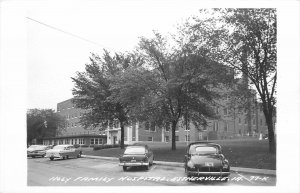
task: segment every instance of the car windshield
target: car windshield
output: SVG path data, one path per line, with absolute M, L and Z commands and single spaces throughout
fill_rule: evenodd
M 190 149 L 189 153 L 192 154 L 215 154 L 219 151 L 218 150 L 216 147 L 212 146 L 191 146 Z
M 125 154 L 145 154 L 145 147 L 127 147 L 124 153 Z
M 54 146 L 53 149 L 62 150 L 63 150 L 67 147 L 63 146 Z

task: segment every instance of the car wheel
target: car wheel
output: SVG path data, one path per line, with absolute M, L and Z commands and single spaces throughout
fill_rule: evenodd
M 149 164 L 144 167 L 146 168 L 144 169 L 149 170 L 149 167 L 150 163 L 147 163 Z
M 126 171 L 127 170 L 127 166 L 123 166 L 123 171 Z
M 63 156 L 63 160 L 67 159 L 66 158 L 66 156 Z
M 53 161 L 54 159 L 54 157 L 50 157 L 50 160 Z
M 77 156 L 77 158 L 80 158 L 82 153 L 81 151 Z
M 152 160 L 150 164 L 149 162 L 150 166 L 152 166 L 154 161 L 154 156 Z
M 69 157 L 70 156 L 66 155 L 66 159 L 69 159 Z

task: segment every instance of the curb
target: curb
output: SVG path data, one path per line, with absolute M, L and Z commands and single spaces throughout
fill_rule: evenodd
M 240 172 L 258 174 L 267 175 L 271 175 L 276 176 L 276 170 L 258 169 L 250 168 L 232 167 L 229 169 L 233 172 Z M 184 163 L 176 162 L 155 161 L 154 161 L 154 164 L 159 165 L 169 166 L 176 167 L 184 167 Z M 92 156 L 89 155 L 82 155 L 82 157 L 87 158 L 95 159 L 99 159 L 113 161 L 119 161 L 119 158 L 113 157 Z

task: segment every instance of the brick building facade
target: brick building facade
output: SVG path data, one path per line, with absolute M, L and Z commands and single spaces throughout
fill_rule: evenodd
M 208 120 L 208 125 L 197 128 L 191 123 L 187 125 L 181 121 L 177 124 L 176 131 L 176 141 L 182 142 L 191 141 L 189 142 L 205 140 L 237 138 L 247 136 L 258 137 L 260 133 L 267 134 L 267 125 L 262 110 L 258 107 L 251 111 L 251 115 L 247 114 L 248 112 L 244 110 L 232 110 L 223 105 L 215 106 L 215 112 L 219 115 L 219 119 L 215 120 Z M 96 144 L 118 144 L 120 141 L 120 127 L 118 121 L 115 121 L 106 128 L 92 127 L 85 129 L 80 125 L 79 121 L 86 111 L 86 110 L 76 108 L 72 102 L 72 98 L 57 104 L 57 113 L 64 117 L 67 121 L 66 125 L 56 137 L 43 139 L 43 144 L 77 144 L 90 146 Z M 166 143 L 171 141 L 171 125 L 167 125 L 164 127 L 159 127 L 147 122 L 142 123 L 134 123 L 129 126 L 126 126 L 124 132 L 124 138 L 125 144 L 130 144 L 141 141 L 166 142 Z

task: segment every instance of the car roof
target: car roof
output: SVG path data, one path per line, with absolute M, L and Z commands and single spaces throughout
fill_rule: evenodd
M 216 146 L 221 149 L 221 145 L 211 142 L 193 142 L 195 143 L 191 143 L 187 146 L 189 147 L 193 145 L 197 145 L 208 146 Z
M 127 146 L 127 148 L 141 148 L 139 147 L 147 148 L 149 146 L 145 145 L 135 145 L 137 144 L 133 145 Z
M 55 146 L 67 147 L 72 146 L 74 145 L 57 145 Z

